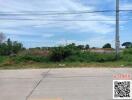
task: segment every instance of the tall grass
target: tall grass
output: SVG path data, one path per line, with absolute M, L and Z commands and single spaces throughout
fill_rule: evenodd
M 132 48 L 127 48 L 129 49 L 125 49 L 123 52 L 123 54 L 128 54 L 132 55 Z
M 121 55 L 122 60 L 125 61 L 132 62 L 132 48 L 127 48 L 129 49 L 125 49 Z
M 102 53 L 94 53 L 87 51 L 82 51 L 72 47 L 73 48 L 67 48 L 69 47 L 65 48 L 61 47 L 62 48 L 57 48 L 52 50 L 50 54 L 48 56 L 27 54 L 21 55 L 17 55 L 13 57 L 0 56 L 0 64 L 8 62 L 6 63 L 13 63 L 11 64 L 18 63 L 16 64 L 23 63 L 32 62 L 45 63 L 60 62 L 82 62 L 86 63 L 95 62 L 96 63 L 100 62 L 98 63 L 111 62 L 116 61 L 115 58 L 115 54 L 113 53 L 104 54 Z M 121 54 L 121 59 L 118 61 L 132 62 L 132 49 L 125 49 Z
M 64 61 L 75 62 L 75 61 L 78 62 L 76 61 L 83 62 L 103 62 L 114 61 L 115 59 L 115 54 L 114 53 L 110 54 L 105 54 L 95 53 L 85 52 L 81 52 L 75 55 L 72 55 L 66 58 Z
M 13 57 L 13 58 L 16 63 L 25 62 L 33 61 L 34 62 L 49 62 L 49 58 L 44 56 L 35 56 L 29 55 L 25 55 L 23 56 L 19 56 Z

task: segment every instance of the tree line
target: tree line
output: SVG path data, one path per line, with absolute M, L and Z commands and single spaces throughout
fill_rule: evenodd
M 4 33 L 0 33 L 0 55 L 5 55 L 6 56 L 10 55 L 14 55 L 21 51 L 27 49 L 23 47 L 23 44 L 17 41 L 12 41 L 9 37 L 6 41 L 6 37 Z M 85 50 L 91 49 L 90 48 L 90 46 L 88 44 L 84 45 L 76 45 L 75 43 L 71 43 L 73 44 L 69 44 L 69 45 L 65 47 L 72 48 L 74 47 L 74 49 Z M 33 49 L 50 50 L 53 50 L 51 49 L 57 50 L 55 49 L 60 47 L 37 47 L 35 48 L 28 48 L 32 50 Z M 125 42 L 121 45 L 124 46 L 126 48 L 132 48 L 132 42 Z M 111 44 L 110 43 L 106 43 L 102 48 L 112 48 Z M 93 49 L 95 48 L 94 46 Z M 63 48 L 66 49 L 68 48 Z
M 0 33 L 0 55 L 8 56 L 9 55 L 14 55 L 18 53 L 20 51 L 24 49 L 23 45 L 21 45 L 23 44 L 16 41 L 12 41 L 9 37 L 6 41 L 5 38 L 6 38 L 4 34 L 2 33 Z

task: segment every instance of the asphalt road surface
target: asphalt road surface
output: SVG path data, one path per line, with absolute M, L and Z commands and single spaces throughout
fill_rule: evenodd
M 73 69 L 75 68 L 67 68 L 63 69 L 37 69 L 17 70 L 1 70 L 0 73 L 0 100 L 113 100 L 112 93 L 112 91 L 113 75 L 122 74 L 130 74 L 132 73 L 132 69 L 126 68 L 79 68 Z

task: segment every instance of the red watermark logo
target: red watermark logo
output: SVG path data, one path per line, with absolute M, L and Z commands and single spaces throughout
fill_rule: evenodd
M 127 74 L 126 73 L 122 74 L 117 74 L 113 75 L 113 78 L 117 80 L 131 80 L 132 79 L 132 75 L 131 74 Z

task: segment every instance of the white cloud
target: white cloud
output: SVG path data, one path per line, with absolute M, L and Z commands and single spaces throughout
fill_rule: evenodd
M 122 10 L 131 10 L 132 8 L 132 3 L 124 3 L 126 4 L 122 4 L 120 8 Z
M 44 33 L 42 36 L 46 38 L 49 38 L 54 36 L 54 34 L 48 33 Z
M 36 28 L 43 27 L 52 28 L 57 26 L 58 27 L 67 30 L 74 30 L 82 32 L 93 32 L 101 34 L 106 34 L 114 31 L 112 25 L 116 24 L 114 22 L 106 21 L 85 21 L 81 21 L 63 22 L 58 22 L 54 21 L 55 20 L 64 20 L 62 19 L 69 20 L 86 20 L 84 19 L 91 20 L 113 20 L 114 18 L 115 17 L 111 17 L 101 14 L 83 14 L 81 15 L 66 15 L 48 16 L 38 16 L 34 15 L 26 16 L 20 17 L 22 16 L 16 17 L 7 16 L 10 18 L 26 18 L 35 19 L 32 21 L 1 21 L 1 25 L 0 26 L 1 28 L 5 28 L 8 30 L 7 28 L 14 28 L 27 26 L 27 25 L 32 27 L 35 26 Z M 96 10 L 95 7 L 83 5 L 81 2 L 78 2 L 74 0 L 39 0 L 35 1 L 31 0 L 27 1 L 23 0 L 4 0 L 0 0 L 0 7 L 1 11 L 10 11 L 18 13 L 29 13 L 27 12 L 20 12 L 23 11 L 62 11 L 75 11 L 92 10 Z M 45 21 L 37 20 L 38 19 L 45 19 Z M 47 21 L 49 20 L 53 20 L 53 21 Z

